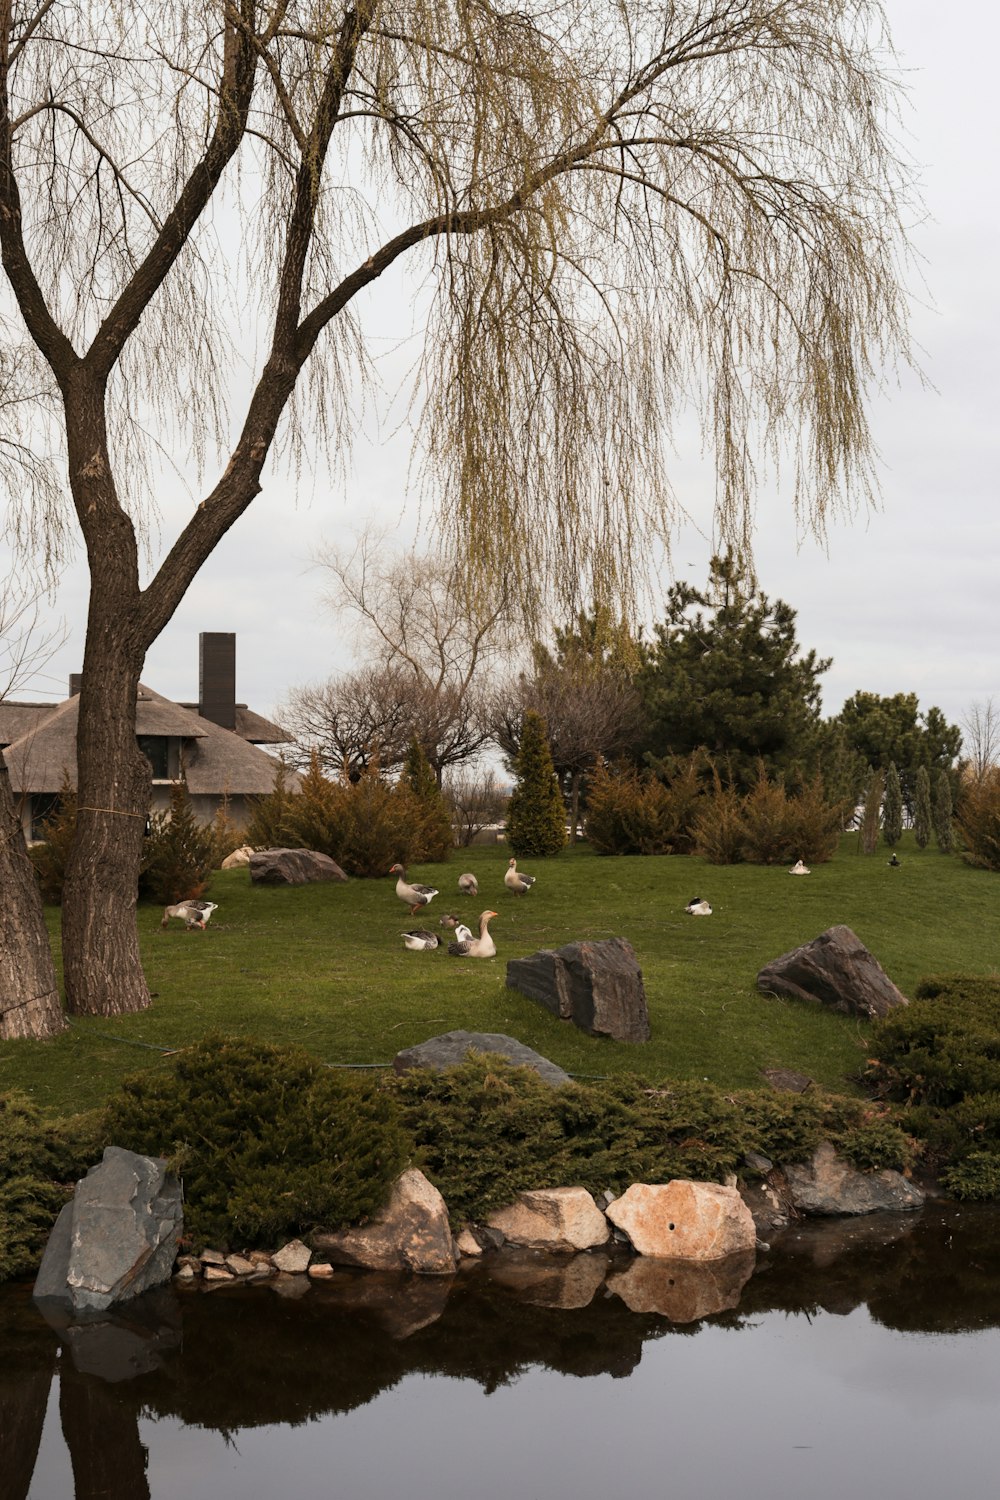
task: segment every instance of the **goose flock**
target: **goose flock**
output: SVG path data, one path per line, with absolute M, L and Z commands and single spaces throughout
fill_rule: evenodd
M 496 910 L 488 909 L 480 914 L 477 934 L 454 912 L 444 913 L 439 920 L 439 926 L 453 933 L 446 951 L 452 957 L 486 959 L 496 957 L 496 946 L 488 923 L 499 915 Z M 406 904 L 412 917 L 424 909 L 440 892 L 437 888 L 408 880 L 405 865 L 396 862 L 387 873 L 397 875 L 395 890 L 397 897 Z M 442 940 L 437 933 L 427 929 L 410 929 L 400 933 L 405 949 L 415 952 L 430 952 L 442 946 Z M 517 896 L 527 893 L 535 883 L 535 877 L 518 871 L 516 859 L 512 858 L 504 875 L 505 888 Z M 478 878 L 474 873 L 467 871 L 458 876 L 458 892 L 463 896 L 477 896 L 479 892 Z

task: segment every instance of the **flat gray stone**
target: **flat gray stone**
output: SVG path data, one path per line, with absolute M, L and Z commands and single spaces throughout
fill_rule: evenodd
M 556 1086 L 570 1082 L 570 1075 L 547 1059 L 516 1039 L 502 1034 L 468 1032 L 463 1030 L 457 1030 L 431 1038 L 420 1044 L 397 1053 L 393 1061 L 394 1070 L 400 1074 L 416 1068 L 427 1068 L 439 1071 L 460 1065 L 466 1061 L 470 1050 L 498 1055 L 505 1058 L 513 1065 L 531 1068 L 546 1082 Z

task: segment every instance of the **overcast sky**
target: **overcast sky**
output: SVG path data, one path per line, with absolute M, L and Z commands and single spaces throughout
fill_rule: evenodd
M 1000 29 L 997 11 L 983 0 L 966 0 L 963 25 L 943 23 L 940 0 L 887 0 L 887 9 L 909 88 L 907 152 L 918 162 L 928 219 L 912 231 L 928 285 L 914 309 L 913 326 L 931 388 L 910 377 L 874 410 L 874 430 L 883 457 L 881 510 L 830 528 L 826 549 L 796 534 L 789 495 L 764 492 L 759 499 L 756 559 L 761 588 L 796 608 L 800 643 L 835 661 L 824 681 L 824 708 L 832 714 L 854 690 L 917 692 L 922 709 L 936 703 L 956 722 L 976 699 L 1000 692 L 996 650 L 995 501 L 998 471 L 998 221 L 995 71 Z M 237 632 L 237 695 L 264 713 L 273 711 L 289 686 L 321 679 L 351 664 L 350 642 L 321 605 L 322 576 L 310 562 L 318 546 L 373 518 L 404 540 L 417 536 L 423 520 L 406 497 L 410 448 L 405 430 L 383 435 L 371 430 L 358 440 L 346 493 L 274 479 L 213 556 L 147 660 L 144 681 L 167 696 L 190 700 L 197 695 L 197 637 L 203 629 Z M 53 611 L 66 620 L 69 638 L 27 696 L 63 697 L 67 674 L 82 664 L 86 595 L 85 569 L 80 563 L 68 570 Z M 679 535 L 673 555 L 676 575 L 701 584 L 711 551 L 710 494 L 694 465 L 684 467 L 681 498 L 700 523 Z M 388 360 L 400 357 L 398 338 L 409 331 L 408 316 L 380 292 L 383 344 Z M 184 517 L 185 500 L 164 503 L 164 542 L 172 540 L 170 520 Z

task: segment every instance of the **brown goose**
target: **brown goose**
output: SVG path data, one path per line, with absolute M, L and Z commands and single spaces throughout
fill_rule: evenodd
M 474 896 L 478 895 L 478 880 L 474 873 L 469 872 L 465 872 L 458 877 L 458 886 L 460 891 L 464 894 Z
M 411 915 L 416 914 L 420 909 L 428 904 L 438 892 L 437 888 L 433 888 L 426 885 L 407 882 L 405 869 L 402 864 L 396 863 L 391 867 L 389 874 L 397 873 L 396 893 L 399 898 L 410 906 Z
M 508 869 L 504 877 L 505 886 L 515 894 L 524 894 L 533 886 L 536 878 L 517 871 L 517 860 L 511 857 Z
M 165 928 L 172 917 L 184 920 L 187 931 L 197 927 L 203 932 L 212 913 L 217 909 L 217 904 L 207 901 L 193 899 L 165 907 L 160 928 Z
M 493 958 L 496 953 L 495 943 L 488 929 L 489 920 L 498 915 L 495 911 L 487 910 L 481 914 L 479 926 L 480 928 L 479 937 L 475 938 L 470 935 L 466 938 L 459 938 L 448 945 L 448 953 L 453 956 L 480 958 Z

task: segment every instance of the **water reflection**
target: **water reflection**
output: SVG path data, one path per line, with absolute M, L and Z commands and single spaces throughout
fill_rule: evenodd
M 511 1387 L 530 1371 L 617 1380 L 632 1375 L 654 1344 L 716 1330 L 749 1336 L 767 1314 L 824 1314 L 845 1320 L 861 1310 L 884 1329 L 913 1333 L 955 1333 L 1000 1328 L 1000 1212 L 944 1205 L 921 1214 L 818 1224 L 790 1232 L 755 1268 L 752 1256 L 705 1268 L 596 1253 L 558 1261 L 528 1252 L 507 1253 L 482 1265 L 466 1265 L 456 1278 L 413 1278 L 345 1273 L 320 1286 L 285 1278 L 272 1286 L 157 1293 L 82 1323 L 33 1307 L 28 1286 L 0 1290 L 0 1490 L 4 1500 L 59 1500 L 54 1492 L 31 1487 L 52 1379 L 58 1370 L 58 1414 L 52 1404 L 48 1422 L 58 1422 L 71 1464 L 75 1499 L 149 1500 L 150 1488 L 142 1433 L 158 1422 L 228 1434 L 291 1426 L 325 1416 L 355 1412 L 405 1384 L 412 1400 L 411 1377 L 449 1378 L 490 1394 Z

